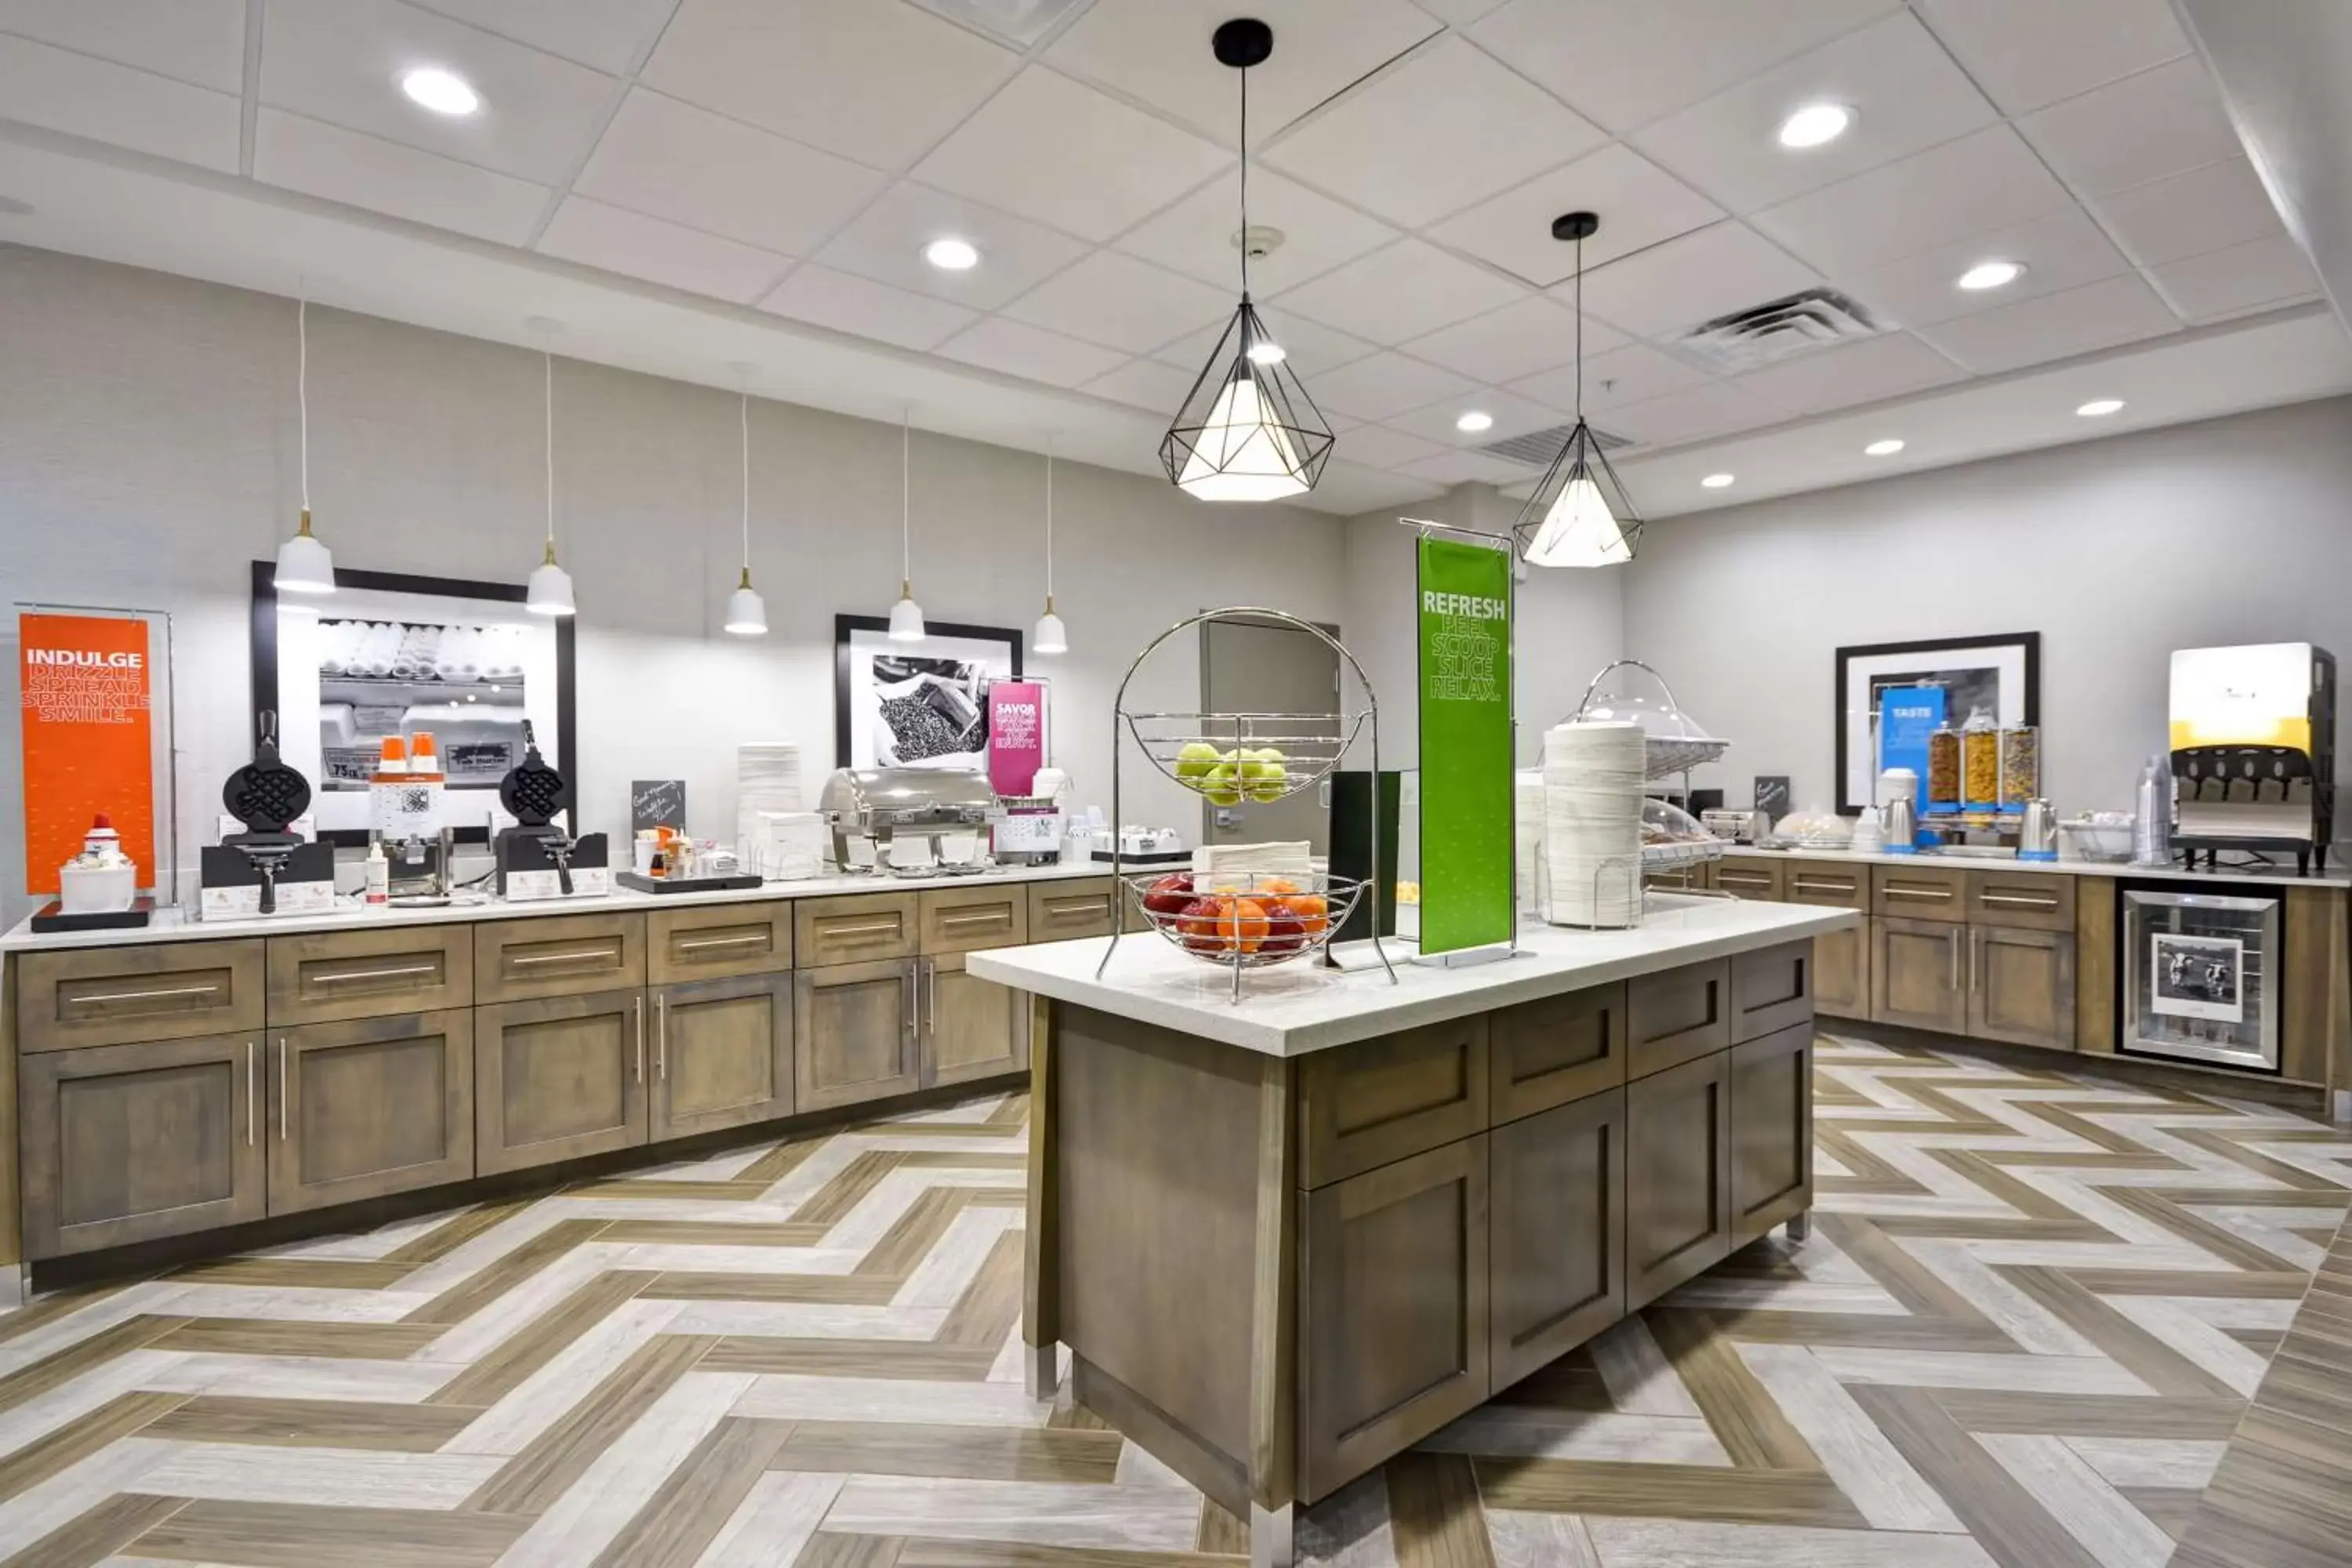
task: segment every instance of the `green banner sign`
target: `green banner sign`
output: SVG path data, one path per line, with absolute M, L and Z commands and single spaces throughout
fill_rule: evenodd
M 1425 536 L 1418 543 L 1421 950 L 1425 955 L 1505 942 L 1515 936 L 1510 555 L 1500 548 Z

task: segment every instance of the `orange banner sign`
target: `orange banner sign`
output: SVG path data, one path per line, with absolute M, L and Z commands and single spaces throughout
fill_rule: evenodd
M 56 892 L 58 868 L 79 851 L 96 814 L 109 816 L 144 886 L 156 882 L 149 625 L 140 618 L 25 613 L 20 617 L 23 763 L 27 891 Z

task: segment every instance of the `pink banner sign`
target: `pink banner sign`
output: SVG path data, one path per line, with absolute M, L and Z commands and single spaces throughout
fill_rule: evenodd
M 1001 796 L 1030 795 L 1035 773 L 1045 765 L 1045 687 L 1039 681 L 997 680 L 988 687 L 988 772 L 992 788 Z

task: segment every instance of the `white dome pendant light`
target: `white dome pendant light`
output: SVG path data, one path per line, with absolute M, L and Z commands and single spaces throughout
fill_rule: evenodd
M 284 542 L 278 550 L 273 582 L 278 592 L 310 595 L 331 594 L 336 589 L 331 551 L 313 535 L 308 478 L 307 340 L 307 297 L 298 302 L 298 394 L 301 504 L 298 531 Z
M 911 595 L 910 428 L 910 407 L 902 409 L 902 593 L 890 613 L 887 639 L 899 642 L 919 642 L 927 637 L 922 611 Z
M 740 419 L 741 437 L 742 564 L 740 581 L 728 599 L 723 624 L 725 632 L 743 637 L 764 636 L 768 629 L 763 600 L 752 587 L 750 564 L 749 485 L 749 458 L 748 391 L 740 395 Z
M 1162 438 L 1160 456 L 1171 483 L 1198 500 L 1216 501 L 1266 501 L 1303 493 L 1315 486 L 1334 446 L 1334 436 L 1250 302 L 1248 268 L 1253 244 L 1247 212 L 1247 69 L 1270 58 L 1274 34 L 1263 21 L 1244 17 L 1225 21 L 1212 35 L 1215 58 L 1241 73 L 1241 298 L 1238 309 Z
M 543 559 L 528 578 L 526 605 L 530 612 L 550 616 L 570 616 L 576 612 L 572 586 L 569 574 L 558 563 L 555 540 L 555 500 L 552 446 L 552 385 L 551 350 L 543 346 L 544 426 L 546 494 L 546 529 Z
M 1053 477 L 1055 458 L 1052 442 L 1049 437 L 1045 473 L 1045 591 L 1044 613 L 1035 624 L 1031 639 L 1031 652 L 1039 655 L 1056 655 L 1067 652 L 1068 646 L 1066 625 L 1055 612 L 1053 590 Z
M 1553 237 L 1576 243 L 1577 395 L 1575 422 L 1565 443 L 1529 497 L 1512 530 L 1526 561 L 1533 566 L 1585 568 L 1604 566 L 1631 561 L 1643 523 L 1582 412 L 1581 289 L 1583 240 L 1597 231 L 1600 220 L 1595 214 L 1579 210 L 1553 220 Z

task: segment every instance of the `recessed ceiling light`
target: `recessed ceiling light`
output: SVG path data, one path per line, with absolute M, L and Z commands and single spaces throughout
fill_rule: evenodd
M 1956 279 L 1958 288 L 1972 291 L 1987 290 L 2008 285 L 2027 269 L 2021 264 L 2006 260 L 1988 260 L 1971 267 Z
M 1286 357 L 1286 352 L 1278 342 L 1263 339 L 1253 343 L 1247 351 L 1247 356 L 1255 364 L 1268 365 L 1282 363 Z
M 1801 108 L 1790 115 L 1779 129 L 1779 141 L 1782 146 L 1793 149 L 1809 149 L 1828 143 L 1844 133 L 1852 125 L 1854 113 L 1848 107 L 1832 103 L 1817 103 Z
M 1458 431 L 1474 434 L 1484 432 L 1491 428 L 1494 423 L 1493 416 L 1486 412 L 1474 410 L 1463 413 L 1455 421 L 1455 427 Z
M 1735 476 L 1729 473 L 1715 473 L 1704 477 L 1700 482 L 1704 488 L 1718 489 L 1731 486 L 1735 481 Z
M 1876 457 L 1890 456 L 1904 450 L 1906 444 L 1903 440 L 1895 438 L 1884 438 L 1869 443 L 1864 449 L 1866 455 Z
M 2077 416 L 2084 417 L 2103 417 L 2118 412 L 2126 406 L 2124 400 L 2110 398 L 2102 398 L 2084 403 L 2076 409 Z
M 436 67 L 423 67 L 407 70 L 399 80 L 403 90 L 413 101 L 431 111 L 446 116 L 460 117 L 475 114 L 481 106 L 481 97 L 470 84 L 454 72 Z
M 971 269 L 977 265 L 981 255 L 975 247 L 964 239 L 950 237 L 936 239 L 926 245 L 923 250 L 924 258 L 932 266 L 944 270 L 960 271 Z

